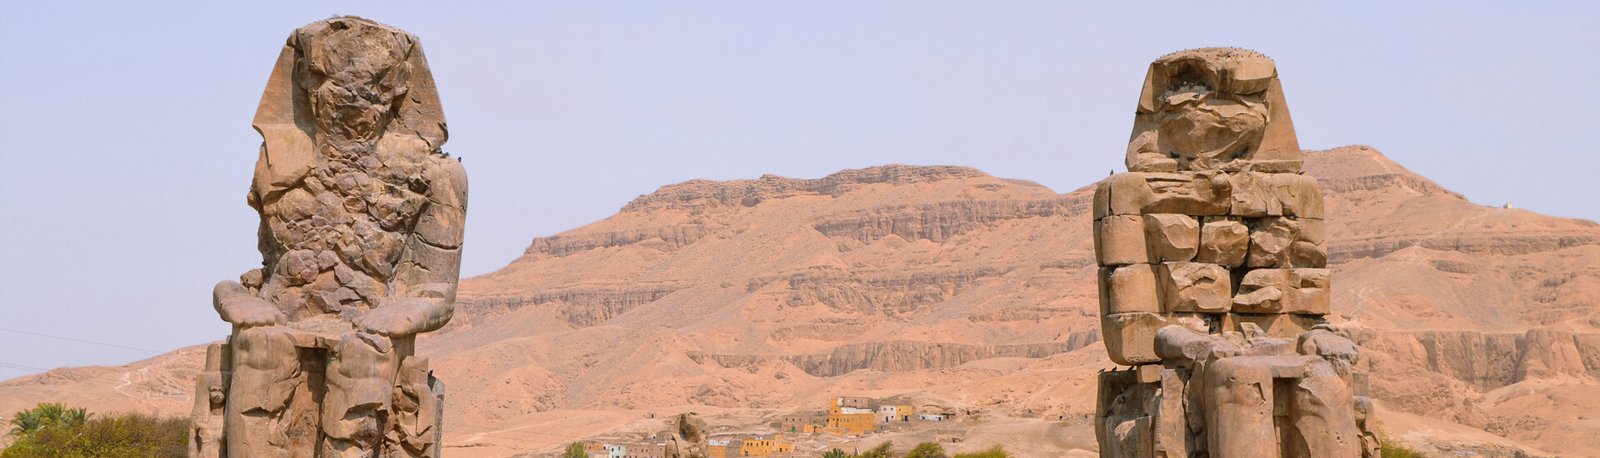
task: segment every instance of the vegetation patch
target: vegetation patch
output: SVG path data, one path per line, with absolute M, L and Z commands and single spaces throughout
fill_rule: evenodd
M 189 422 L 187 418 L 164 418 L 134 413 L 125 413 L 96 417 L 82 408 L 68 408 L 58 403 L 43 403 L 32 409 L 16 413 L 9 422 L 14 443 L 0 452 L 0 458 L 111 457 L 181 457 L 186 456 Z

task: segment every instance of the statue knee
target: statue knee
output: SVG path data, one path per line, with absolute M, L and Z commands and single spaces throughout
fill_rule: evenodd
M 267 326 L 242 329 L 235 333 L 231 339 L 232 355 L 235 367 L 268 368 L 297 363 L 296 348 L 293 340 L 288 334 L 288 329 L 281 326 Z

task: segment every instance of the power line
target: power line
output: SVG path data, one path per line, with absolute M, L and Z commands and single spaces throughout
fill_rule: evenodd
M 46 372 L 48 369 L 0 361 L 0 367 L 2 367 L 20 371 L 35 372 Z
M 155 354 L 162 354 L 168 352 L 135 347 L 87 340 L 83 339 L 32 332 L 5 328 L 0 328 L 0 331 L 55 339 L 117 348 L 147 352 Z

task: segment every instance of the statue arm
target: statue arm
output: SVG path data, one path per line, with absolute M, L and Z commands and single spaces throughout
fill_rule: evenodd
M 213 305 L 223 320 L 242 328 L 282 324 L 287 321 L 286 315 L 272 304 L 258 297 L 238 282 L 228 280 L 217 283 L 213 291 Z
M 465 172 L 458 161 L 444 159 L 427 173 L 430 183 L 429 204 L 423 212 L 407 242 L 407 247 L 394 276 L 396 286 L 391 296 L 361 319 L 357 324 L 365 331 L 389 336 L 408 335 L 436 330 L 444 326 L 453 316 L 463 237 L 467 193 Z
M 1141 113 L 1140 118 L 1136 120 L 1136 133 L 1130 141 L 1126 155 L 1126 166 L 1129 172 L 1169 172 L 1177 170 L 1177 161 L 1160 151 L 1159 135 L 1153 122 L 1143 119 L 1153 115 Z

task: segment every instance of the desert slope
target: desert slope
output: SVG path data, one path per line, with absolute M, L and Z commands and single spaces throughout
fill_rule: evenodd
M 612 217 L 531 243 L 522 257 L 495 273 L 464 280 L 455 322 L 419 345 L 449 386 L 447 441 L 455 454 L 495 456 L 518 450 L 544 450 L 588 435 L 659 428 L 650 415 L 693 409 L 706 413 L 714 426 L 756 431 L 773 415 L 818 407 L 825 398 L 842 394 L 895 395 L 970 413 L 966 444 L 1009 443 L 1027 456 L 1055 456 L 1094 445 L 1084 441 L 1096 370 L 1110 366 L 1098 341 L 1088 186 L 1062 195 L 1035 183 L 997 178 L 969 168 L 894 165 L 841 172 L 818 180 L 774 177 L 725 182 L 695 181 L 670 185 L 630 203 Z M 1600 421 L 1592 417 L 1600 383 L 1600 225 L 1475 204 L 1363 146 L 1308 153 L 1307 170 L 1322 183 L 1327 201 L 1336 322 L 1357 330 L 1375 377 L 1373 390 L 1386 409 L 1409 414 L 1389 428 L 1396 437 L 1421 444 L 1500 435 L 1488 449 L 1600 456 Z M 11 411 L 42 400 L 90 400 L 99 406 L 187 412 L 187 381 L 198 364 L 196 351 L 189 349 L 119 368 L 63 369 L 0 383 L 0 410 Z

